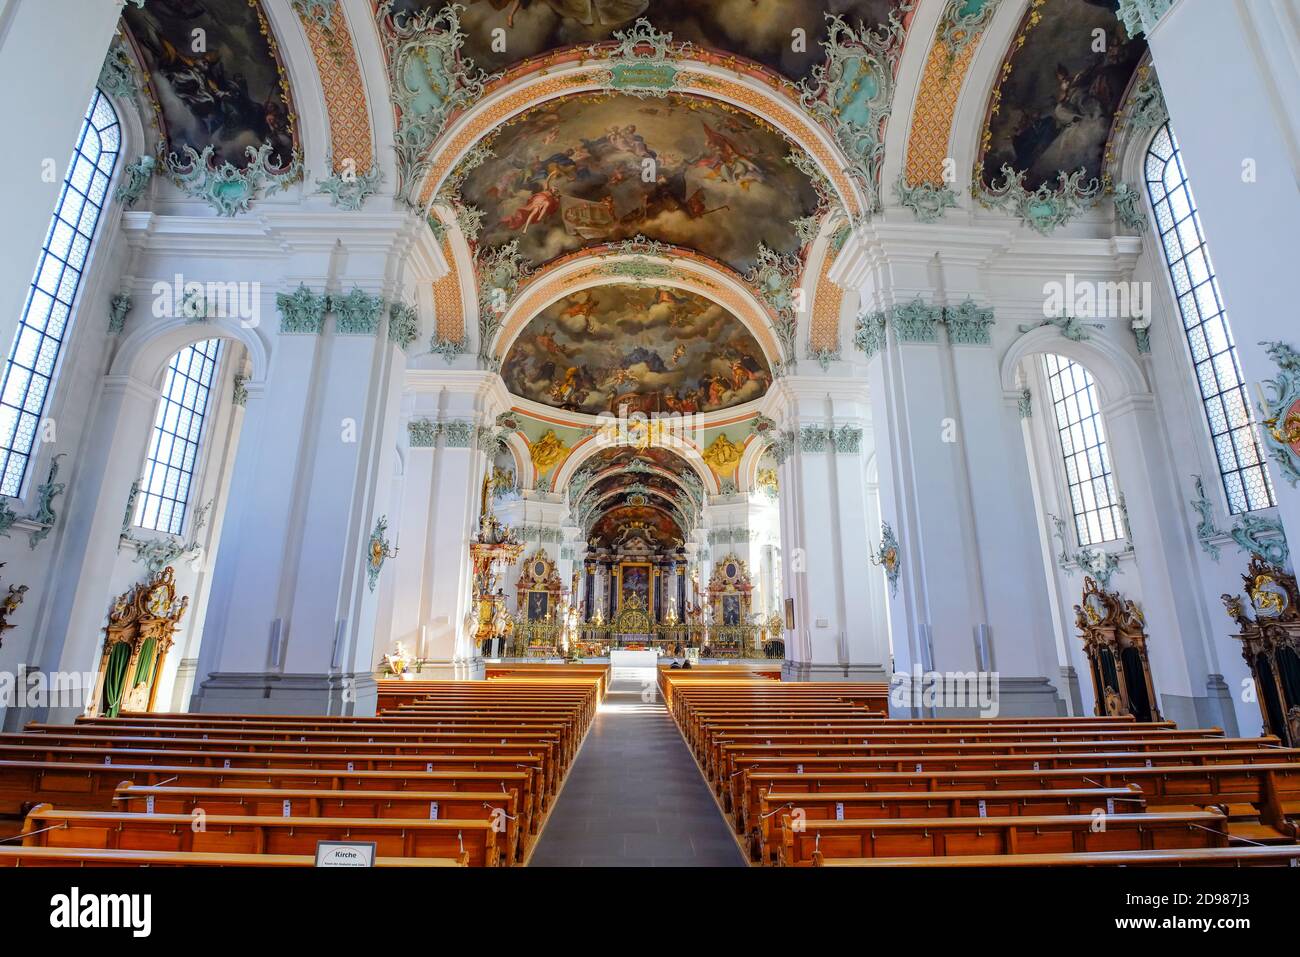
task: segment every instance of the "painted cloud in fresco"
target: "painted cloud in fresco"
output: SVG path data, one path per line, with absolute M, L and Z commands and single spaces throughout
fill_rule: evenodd
M 870 27 L 885 23 L 897 0 L 668 0 L 467 0 L 460 24 L 467 37 L 464 52 L 479 67 L 494 72 L 549 50 L 575 45 L 587 45 L 611 39 L 615 31 L 630 28 L 637 18 L 645 17 L 660 31 L 672 33 L 675 39 L 719 51 L 738 53 L 796 80 L 804 77 L 825 56 L 819 44 L 826 37 L 825 12 L 840 14 L 856 29 L 859 21 Z M 442 0 L 397 0 L 394 11 L 411 11 L 444 5 Z M 505 51 L 492 50 L 492 30 L 505 30 Z M 806 38 L 803 49 L 794 49 L 793 30 L 802 29 Z
M 565 297 L 535 316 L 511 347 L 501 370 L 506 385 L 514 394 L 559 408 L 592 414 L 615 412 L 625 404 L 630 412 L 709 412 L 761 397 L 772 380 L 770 369 L 754 337 L 731 312 L 695 294 L 665 287 L 618 283 L 589 289 Z
M 518 238 L 522 255 L 535 266 L 591 244 L 644 236 L 699 250 L 744 272 L 753 265 L 759 241 L 782 253 L 796 252 L 799 243 L 790 222 L 815 212 L 818 198 L 810 182 L 785 159 L 792 147 L 781 135 L 751 117 L 715 102 L 680 96 L 648 100 L 622 94 L 588 94 L 545 104 L 506 124 L 492 142 L 493 156 L 468 175 L 462 198 L 486 213 L 480 242 L 492 248 Z
M 212 144 L 216 162 L 228 161 L 241 168 L 247 164 L 246 147 L 272 143 L 271 165 L 279 169 L 290 164 L 294 146 L 290 106 L 282 89 L 276 61 L 263 29 L 259 8 L 244 0 L 151 0 L 141 9 L 129 3 L 122 13 L 160 104 L 171 151 L 179 153 L 185 144 L 200 152 Z M 195 51 L 195 30 L 203 30 L 204 50 Z
M 1013 54 L 1011 72 L 1002 85 L 999 112 L 990 118 L 990 141 L 983 162 L 983 180 L 987 184 L 1000 179 L 1003 163 L 1027 172 L 1025 186 L 1032 191 L 1043 183 L 1056 184 L 1058 171 L 1073 172 L 1083 167 L 1089 178 L 1102 176 L 1105 149 L 1113 121 L 1147 43 L 1141 38 L 1130 40 L 1115 14 L 1119 0 L 1050 0 L 1038 10 L 1039 22 L 1021 28 L 1028 35 L 1024 46 Z M 1105 31 L 1105 52 L 1093 52 L 1094 31 Z

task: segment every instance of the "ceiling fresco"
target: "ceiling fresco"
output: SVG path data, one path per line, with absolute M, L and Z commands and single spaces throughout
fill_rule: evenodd
M 761 397 L 773 378 L 756 339 L 732 312 L 693 293 L 662 286 L 622 283 L 588 289 L 564 297 L 534 317 L 509 349 L 500 372 L 509 390 L 516 395 L 568 411 L 596 414 L 627 408 L 629 412 L 711 412 Z
M 827 36 L 825 14 L 838 14 L 856 28 L 859 21 L 870 27 L 884 24 L 898 0 L 708 0 L 466 0 L 460 26 L 467 36 L 464 52 L 478 67 L 494 72 L 554 49 L 611 40 L 614 33 L 631 27 L 637 18 L 647 18 L 658 30 L 673 34 L 674 39 L 720 52 L 742 55 L 794 80 L 804 78 L 824 57 L 820 44 Z M 443 6 L 443 0 L 395 0 L 393 11 L 408 12 Z M 504 49 L 493 47 L 493 30 L 503 30 Z M 803 43 L 793 43 L 794 30 L 803 30 Z
M 760 242 L 781 254 L 795 253 L 801 245 L 792 222 L 816 213 L 819 201 L 815 186 L 786 159 L 793 147 L 780 133 L 753 117 L 716 101 L 676 95 L 648 101 L 628 94 L 593 93 L 546 103 L 504 124 L 491 143 L 492 156 L 466 176 L 461 198 L 484 213 L 480 243 L 495 248 L 517 239 L 522 259 L 535 266 L 587 246 L 644 236 L 657 241 L 693 248 L 746 273 L 756 262 Z
M 1119 0 L 1047 0 L 1040 8 L 1032 9 L 1020 32 L 1025 42 L 1010 57 L 1010 71 L 1001 82 L 985 136 L 982 176 L 985 185 L 1000 179 L 1003 164 L 1027 173 L 1023 186 L 1032 191 L 1044 184 L 1056 185 L 1058 173 L 1085 169 L 1087 178 L 1101 178 L 1110 131 L 1129 84 L 1147 46 L 1143 38 L 1130 39 L 1115 14 Z M 1094 30 L 1105 31 L 1105 50 L 1094 53 Z
M 245 149 L 270 144 L 269 166 L 277 170 L 291 165 L 295 144 L 293 109 L 270 32 L 259 6 L 249 0 L 150 0 L 142 9 L 128 3 L 122 15 L 160 106 L 169 150 L 179 154 L 188 145 L 200 154 L 211 145 L 215 162 L 243 167 L 249 162 Z
M 680 499 L 684 494 L 681 487 L 666 477 L 656 473 L 639 475 L 626 472 L 609 474 L 592 485 L 584 494 L 584 498 L 599 499 L 613 492 L 625 489 L 633 485 L 642 486 L 652 493 L 660 492 L 672 499 Z
M 684 538 L 677 523 L 666 511 L 646 505 L 637 506 L 627 505 L 613 508 L 596 521 L 588 537 L 588 542 L 594 542 L 597 547 L 613 547 L 628 533 L 639 528 L 646 528 L 651 532 L 655 544 L 662 546 L 680 545 Z

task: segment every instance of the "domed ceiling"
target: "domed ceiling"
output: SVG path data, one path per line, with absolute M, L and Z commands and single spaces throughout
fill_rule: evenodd
M 672 33 L 675 40 L 745 56 L 793 79 L 803 78 L 824 56 L 819 43 L 827 37 L 825 13 L 837 13 L 856 25 L 859 20 L 870 26 L 884 23 L 898 5 L 897 0 L 831 0 L 822 3 L 805 0 L 573 0 L 468 0 L 460 20 L 467 39 L 464 52 L 476 66 L 494 72 L 553 49 L 610 40 L 614 31 L 629 28 L 638 17 L 647 17 L 659 31 Z M 394 12 L 414 12 L 443 6 L 443 0 L 395 0 Z M 493 45 L 493 30 L 503 30 L 504 49 Z M 794 43 L 795 30 L 803 30 L 803 43 Z
M 624 405 L 631 412 L 711 412 L 761 397 L 773 378 L 758 342 L 736 316 L 724 308 L 693 293 L 662 286 L 620 283 L 583 290 L 560 299 L 531 320 L 510 348 L 500 371 L 508 389 L 516 395 L 564 410 L 592 414 L 615 412 Z
M 793 147 L 783 136 L 758 119 L 719 102 L 677 95 L 648 100 L 625 93 L 572 96 L 542 105 L 504 124 L 491 143 L 492 156 L 467 175 L 462 192 L 463 200 L 484 213 L 480 244 L 495 248 L 517 239 L 523 259 L 535 266 L 584 247 L 644 235 L 652 240 L 692 248 L 745 272 L 755 264 L 760 242 L 782 255 L 797 252 L 800 242 L 791 222 L 811 215 L 819 208 L 816 188 L 787 159 Z
M 1147 45 L 1143 38 L 1130 39 L 1116 15 L 1119 0 L 1049 0 L 1040 6 L 1032 8 L 1019 34 L 1024 43 L 1014 45 L 1007 72 L 996 94 L 985 137 L 982 178 L 986 185 L 1001 179 L 1004 164 L 1026 173 L 1024 186 L 1031 191 L 1044 184 L 1055 187 L 1060 172 L 1085 171 L 1085 179 L 1101 178 L 1113 121 Z M 1104 50 L 1098 50 L 1098 37 L 1104 37 Z
M 141 8 L 128 3 L 122 15 L 157 100 L 169 150 L 180 153 L 187 145 L 200 154 L 210 145 L 214 164 L 229 162 L 241 168 L 248 164 L 247 148 L 271 144 L 267 165 L 275 170 L 291 165 L 295 148 L 293 109 L 288 88 L 267 23 L 259 6 L 246 0 L 150 0 Z

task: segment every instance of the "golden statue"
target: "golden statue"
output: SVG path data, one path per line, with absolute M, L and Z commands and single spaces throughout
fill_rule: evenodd
M 712 443 L 703 453 L 703 459 L 720 477 L 729 478 L 734 474 L 743 454 L 743 447 L 730 441 L 724 432 L 719 434 Z
M 535 443 L 530 445 L 530 456 L 539 477 L 549 472 L 567 456 L 570 450 L 556 434 L 554 429 L 548 429 L 544 435 Z

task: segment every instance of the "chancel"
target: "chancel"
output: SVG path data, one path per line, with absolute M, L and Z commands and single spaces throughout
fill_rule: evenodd
M 1291 284 L 1300 235 L 1298 0 L 487 0 L 0 0 L 4 221 L 0 258 L 0 572 L 0 865 L 304 867 L 351 859 L 383 868 L 650 865 L 988 868 L 1295 865 L 1300 859 L 1300 597 L 1288 538 L 1300 534 L 1300 339 Z

